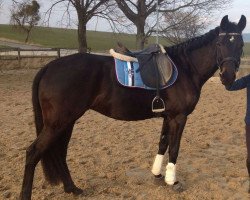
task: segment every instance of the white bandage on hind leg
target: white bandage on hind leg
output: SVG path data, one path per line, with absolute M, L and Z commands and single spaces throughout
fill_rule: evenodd
M 166 167 L 165 182 L 169 185 L 173 185 L 176 181 L 176 165 L 172 163 L 168 163 L 168 165 Z
M 155 158 L 155 159 L 151 172 L 155 175 L 160 175 L 161 173 L 161 169 L 163 161 L 164 155 L 157 154 Z

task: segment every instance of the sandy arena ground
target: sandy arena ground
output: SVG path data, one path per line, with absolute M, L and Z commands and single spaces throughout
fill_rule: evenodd
M 153 119 L 136 122 L 126 122 L 114 120 L 101 115 L 93 111 L 88 111 L 77 123 L 71 140 L 67 159 L 72 176 L 77 186 L 85 189 L 85 196 L 76 197 L 72 195 L 63 193 L 62 185 L 51 187 L 44 179 L 40 163 L 36 169 L 33 190 L 33 199 L 60 200 L 87 199 L 96 200 L 131 199 L 142 200 L 204 200 L 208 199 L 223 200 L 239 200 L 250 199 L 247 192 L 248 186 L 248 179 L 245 164 L 246 151 L 244 131 L 245 97 L 245 91 L 231 92 L 226 91 L 217 78 L 212 78 L 204 86 L 200 100 L 194 112 L 189 117 L 182 139 L 178 162 L 178 178 L 184 185 L 185 191 L 179 194 L 172 191 L 167 187 L 154 185 L 152 180 L 151 167 L 158 148 L 158 141 L 160 134 L 162 119 Z M 0 199 L 18 199 L 23 176 L 25 150 L 35 138 L 35 133 L 31 101 L 31 86 L 34 75 L 37 70 L 12 70 L 0 72 Z

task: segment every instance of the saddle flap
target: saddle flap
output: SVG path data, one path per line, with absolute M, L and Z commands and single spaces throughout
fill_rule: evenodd
M 167 84 L 171 77 L 173 72 L 173 68 L 172 63 L 168 57 L 168 56 L 162 53 L 158 53 L 156 54 L 142 55 L 137 56 L 138 61 L 140 66 L 138 71 L 140 71 L 141 76 L 142 80 L 146 86 L 151 87 L 157 88 L 157 83 L 159 87 L 162 87 Z
M 173 71 L 173 67 L 171 62 L 168 57 L 164 54 L 160 53 L 162 54 L 158 54 L 156 58 L 157 65 L 159 74 L 159 82 L 160 86 L 162 85 L 166 85 L 167 81 L 168 82 L 172 75 Z

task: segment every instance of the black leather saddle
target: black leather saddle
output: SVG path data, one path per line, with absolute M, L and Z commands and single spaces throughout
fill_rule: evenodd
M 173 68 L 172 63 L 168 56 L 163 51 L 162 53 L 162 49 L 159 45 L 155 44 L 150 45 L 149 47 L 143 50 L 133 52 L 129 50 L 124 46 L 120 43 L 118 43 L 118 47 L 114 50 L 118 53 L 137 58 L 139 65 L 139 69 L 135 72 L 140 72 L 142 80 L 145 85 L 149 87 L 156 88 L 160 88 L 165 86 L 171 77 L 173 72 Z

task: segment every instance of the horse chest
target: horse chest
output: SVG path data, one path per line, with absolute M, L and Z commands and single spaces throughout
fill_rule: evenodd
M 189 94 L 185 95 L 185 105 L 188 112 L 191 113 L 194 109 L 197 104 L 199 99 L 199 95 L 197 94 Z
M 183 113 L 190 114 L 194 109 L 197 104 L 198 101 L 200 96 L 198 92 L 194 92 L 193 90 L 187 90 L 181 89 L 183 90 L 178 90 L 178 91 L 172 94 L 170 94 L 168 100 L 167 99 L 168 110 L 173 111 L 177 113 Z

